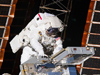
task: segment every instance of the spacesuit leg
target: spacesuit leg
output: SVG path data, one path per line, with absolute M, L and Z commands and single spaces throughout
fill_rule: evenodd
M 27 46 L 23 48 L 23 51 L 21 57 L 21 64 L 22 64 L 32 57 L 33 55 L 36 56 L 38 54 L 34 51 L 33 51 L 31 47 Z
M 19 75 L 22 75 L 20 71 Z
M 23 48 L 23 51 L 21 57 L 21 61 L 20 59 L 21 64 L 22 64 L 32 57 L 33 55 L 36 56 L 37 56 L 37 53 L 34 51 L 33 51 L 31 47 L 27 46 Z M 19 75 L 22 75 L 20 71 Z

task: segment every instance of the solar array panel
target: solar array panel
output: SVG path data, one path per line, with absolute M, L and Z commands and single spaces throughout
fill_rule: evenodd
M 93 21 L 100 22 L 100 13 L 96 12 L 95 11 Z
M 11 4 L 11 1 L 13 0 L 0 0 L 0 4 Z
M 100 58 L 100 48 L 99 47 L 95 47 L 96 51 L 95 50 L 95 55 L 93 56 L 99 56 Z
M 91 33 L 100 33 L 100 25 L 98 24 L 92 24 Z
M 0 0 L 0 49 L 3 42 L 3 39 L 1 39 L 5 36 L 3 36 L 5 33 L 5 28 L 7 27 L 2 28 L 2 26 L 7 26 L 7 20 L 9 17 L 8 18 L 10 10 L 11 6 L 10 6 L 13 0 Z M 7 5 L 8 5 L 8 6 L 7 7 Z
M 7 19 L 7 17 L 0 17 L 0 26 L 5 26 Z
M 83 74 L 81 75 L 94 75 L 92 74 L 96 75 L 99 75 L 100 73 L 100 72 L 97 71 L 99 70 L 93 70 L 87 69 L 83 69 Z M 98 73 L 99 74 L 97 74 L 97 73 Z
M 95 1 L 95 3 L 92 16 L 89 29 L 88 36 L 86 44 L 86 46 L 91 46 L 95 47 L 95 54 L 94 57 L 96 58 L 91 58 L 84 62 L 83 66 L 82 75 L 92 75 L 96 74 L 94 75 L 100 74 L 100 1 L 96 0 L 98 1 Z M 92 45 L 89 45 L 90 44 Z
M 100 35 L 90 35 L 88 43 L 91 44 L 100 44 Z
M 6 7 L 0 6 L 0 15 L 8 15 L 9 9 L 9 7 Z
M 84 64 L 84 67 L 88 67 L 95 68 L 100 68 L 100 64 L 99 66 L 100 60 L 98 59 L 93 59 L 92 58 L 88 59 Z M 99 73 L 100 73 L 100 72 L 96 72 Z M 92 64 L 89 64 L 90 63 Z
M 96 10 L 100 10 L 100 2 L 98 1 L 96 5 L 96 9 L 95 7 Z
M 0 28 L 0 37 L 2 37 L 4 32 L 4 28 Z

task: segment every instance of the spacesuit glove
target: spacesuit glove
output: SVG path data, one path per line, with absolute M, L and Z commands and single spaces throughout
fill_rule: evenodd
M 45 52 L 40 51 L 38 55 L 40 56 L 44 56 L 49 57 L 45 54 L 43 53 Z
M 53 55 L 57 53 L 61 50 L 62 50 L 62 47 L 59 47 L 53 51 Z
M 49 56 L 43 53 L 40 53 L 38 55 L 40 56 L 47 57 Z
M 45 57 L 49 57 L 45 54 L 39 54 L 39 56 Z

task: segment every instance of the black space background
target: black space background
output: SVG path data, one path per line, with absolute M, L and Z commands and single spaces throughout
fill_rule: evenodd
M 81 46 L 81 43 L 84 29 L 86 22 L 87 15 L 90 2 L 90 0 L 73 0 L 72 9 L 69 19 L 68 26 L 66 32 L 66 38 L 64 43 L 64 47 L 69 46 Z

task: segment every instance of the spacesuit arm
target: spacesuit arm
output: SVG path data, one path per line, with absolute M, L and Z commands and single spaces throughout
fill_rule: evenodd
M 34 50 L 35 48 L 35 52 L 36 51 L 40 54 L 38 55 L 44 56 L 43 46 L 39 43 L 37 39 L 33 38 L 30 42 L 31 45 Z
M 54 48 L 53 55 L 60 51 L 63 47 L 62 44 L 62 40 L 60 39 L 56 41 L 56 47 Z

